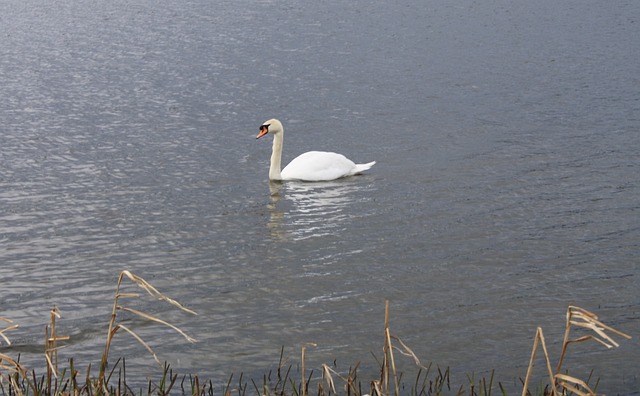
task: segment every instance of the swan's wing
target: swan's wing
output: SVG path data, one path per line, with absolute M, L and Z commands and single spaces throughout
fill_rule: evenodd
M 358 173 L 356 164 L 343 155 L 331 152 L 310 151 L 302 154 L 294 159 L 281 172 L 283 180 L 292 180 L 323 181 L 332 180 Z

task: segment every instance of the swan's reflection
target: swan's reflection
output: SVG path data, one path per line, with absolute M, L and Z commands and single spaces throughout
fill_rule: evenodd
M 283 225 L 284 217 L 284 212 L 279 206 L 282 196 L 283 183 L 279 182 L 269 181 L 270 201 L 267 205 L 269 216 L 269 220 L 266 227 L 269 229 L 269 233 L 274 240 L 289 240 L 287 231 Z
M 342 179 L 337 181 L 319 182 L 296 182 L 290 181 L 286 183 L 270 182 L 271 199 L 269 204 L 270 220 L 268 226 L 272 237 L 281 240 L 300 240 L 338 233 L 346 227 L 345 221 L 350 217 L 347 208 L 361 198 L 359 192 L 365 190 L 367 185 L 355 180 Z

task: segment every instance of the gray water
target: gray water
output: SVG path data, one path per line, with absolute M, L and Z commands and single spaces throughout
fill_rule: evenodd
M 495 376 L 515 395 L 526 372 L 536 327 L 542 326 L 552 356 L 557 359 L 568 304 L 595 311 L 604 322 L 635 337 L 610 351 L 595 343 L 574 345 L 564 367 L 583 379 L 593 368 L 600 393 L 638 395 L 640 387 L 640 157 L 640 3 L 633 1 L 453 1 L 435 0 L 298 2 L 290 0 L 216 2 L 205 0 L 66 1 L 5 0 L 0 5 L 0 314 L 21 326 L 8 334 L 15 344 L 0 350 L 34 366 L 42 365 L 43 333 L 52 305 L 59 307 L 58 333 L 72 336 L 60 359 L 74 358 L 79 368 L 100 361 L 118 274 L 126 268 L 150 281 L 161 291 L 198 312 L 195 317 L 154 301 L 128 299 L 125 303 L 170 320 L 199 341 L 192 345 L 168 329 L 123 316 L 176 371 L 214 379 L 221 389 L 231 373 L 257 378 L 277 366 L 282 346 L 287 364 L 298 365 L 301 345 L 309 342 L 306 365 L 318 374 L 321 363 L 336 363 L 341 371 L 360 361 L 362 382 L 375 378 L 382 349 L 385 299 L 390 301 L 390 327 L 424 362 L 451 368 L 453 385 L 466 384 L 468 375 Z M 267 178 L 271 145 L 269 137 L 255 141 L 260 124 L 273 116 L 282 120 L 286 129 L 284 163 L 306 150 L 339 151 L 357 162 L 378 161 L 367 174 L 333 182 L 270 184 Z M 159 373 L 144 348 L 123 332 L 113 343 L 112 360 L 125 355 L 129 379 Z M 542 360 L 538 361 L 535 383 L 545 380 Z M 414 369 L 410 358 L 397 363 L 406 372 Z

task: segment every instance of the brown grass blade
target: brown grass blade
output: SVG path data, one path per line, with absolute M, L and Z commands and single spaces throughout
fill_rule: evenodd
M 53 315 L 58 318 L 61 318 L 61 313 L 58 307 L 54 305 L 51 311 L 49 312 Z
M 569 324 L 591 330 L 596 333 L 599 337 L 593 337 L 593 339 L 599 342 L 608 348 L 619 347 L 619 344 L 608 334 L 604 331 L 609 331 L 622 337 L 627 339 L 631 339 L 631 336 L 617 330 L 597 320 L 597 316 L 590 312 L 577 307 L 571 306 L 569 309 Z M 572 341 L 576 342 L 585 340 L 584 336 L 583 337 Z
M 10 377 L 10 381 L 9 381 L 13 390 L 16 391 L 16 396 L 24 396 L 25 394 L 19 386 L 15 377 Z
M 58 341 L 65 341 L 70 340 L 70 336 L 57 336 L 49 338 L 50 343 L 51 342 Z M 67 346 L 59 346 L 53 349 L 58 349 L 66 347 Z
M 149 345 L 140 337 L 134 332 L 123 325 L 119 323 L 118 327 L 124 330 L 130 334 L 144 346 L 151 354 L 156 362 L 161 366 L 162 366 L 162 364 L 155 353 Z
M 4 333 L 15 329 L 19 327 L 18 325 L 13 325 L 1 330 L 0 331 L 0 337 L 8 344 L 6 345 L 11 345 L 11 341 L 10 340 Z
M 553 373 L 551 367 L 549 356 L 547 351 L 545 339 L 543 333 L 542 328 L 538 327 L 536 331 L 532 352 L 523 387 L 522 396 L 526 396 L 528 393 L 528 386 L 530 381 L 538 346 L 541 345 L 544 353 L 546 365 L 548 372 L 550 383 L 552 386 L 552 395 L 557 395 L 556 389 L 554 385 L 554 378 Z
M 141 295 L 138 293 L 118 293 L 116 296 L 116 298 L 125 297 L 138 297 Z
M 619 347 L 619 345 L 606 331 L 616 334 L 628 340 L 632 337 L 611 327 L 606 325 L 598 320 L 598 316 L 593 313 L 579 307 L 573 306 L 568 306 L 566 317 L 565 335 L 563 341 L 562 350 L 556 371 L 556 373 L 560 373 L 565 354 L 566 354 L 567 346 L 572 343 L 585 341 L 590 339 L 594 339 L 608 348 Z M 584 328 L 592 331 L 597 335 L 584 336 L 571 340 L 569 337 L 572 326 Z
M 568 375 L 562 374 L 556 374 L 556 379 L 558 380 L 558 384 L 571 392 L 575 393 L 581 396 L 592 396 L 596 393 L 583 381 L 577 378 Z
M 197 340 L 189 336 L 176 326 L 159 318 L 131 308 L 119 306 L 118 309 L 132 313 L 140 316 L 144 318 L 164 325 L 169 327 L 173 329 L 184 337 L 188 341 L 192 343 L 198 342 Z
M 7 318 L 0 316 L 0 321 L 4 321 L 12 326 L 10 326 L 1 330 L 0 331 L 0 337 L 8 344 L 6 345 L 11 345 L 11 341 L 10 340 L 4 333 L 15 329 L 19 326 L 17 325 L 11 325 L 15 322 Z
M 198 314 L 194 311 L 187 308 L 180 303 L 166 296 L 161 293 L 152 285 L 142 278 L 130 272 L 130 271 L 125 270 L 121 272 L 135 283 L 145 290 L 150 295 L 156 299 L 165 301 L 181 309 L 194 315 Z
M 14 372 L 18 373 L 21 375 L 25 376 L 26 374 L 26 369 L 23 368 L 20 364 L 10 357 L 4 354 L 0 353 L 0 368 Z M 6 361 L 7 363 L 4 362 Z
M 322 368 L 323 376 L 329 388 L 332 393 L 337 394 L 334 383 L 331 373 L 332 372 L 334 372 L 337 376 L 338 374 L 327 365 L 326 364 L 322 364 Z
M 57 374 L 57 370 L 55 368 L 49 353 L 45 353 L 45 359 L 50 370 L 50 374 L 51 372 L 55 378 L 58 378 Z
M 617 347 L 619 347 L 619 344 L 613 340 L 610 336 L 605 333 L 605 328 L 598 325 L 590 321 L 586 322 L 569 321 L 574 326 L 586 328 L 592 330 L 602 338 L 608 340 L 612 344 Z M 610 349 L 613 346 L 609 346 Z
M 399 394 L 399 385 L 398 378 L 393 351 L 393 346 L 391 342 L 391 336 L 388 328 L 385 329 L 386 337 L 386 341 L 388 346 L 387 351 L 390 359 L 392 372 L 393 372 L 395 389 L 395 395 L 398 396 Z
M 575 306 L 570 305 L 569 307 L 568 305 L 568 314 L 569 316 L 576 315 L 581 315 L 597 320 L 598 316 L 594 313 L 582 308 Z
M 373 392 L 375 395 L 382 396 L 383 394 L 381 389 L 380 382 L 377 380 L 373 380 L 371 383 L 371 387 L 373 388 Z
M 399 337 L 395 336 L 390 337 L 396 340 L 401 344 L 404 349 L 404 350 L 401 349 L 395 346 L 394 345 L 394 349 L 398 350 L 402 355 L 410 357 L 413 359 L 416 366 L 425 370 L 429 370 L 428 368 L 423 365 L 422 364 L 417 356 Z
M 345 389 L 351 389 L 351 391 L 354 395 L 358 395 L 358 391 L 355 387 L 353 381 L 352 373 L 355 373 L 359 364 L 359 362 L 354 369 L 350 371 L 347 378 L 341 375 L 326 364 L 322 364 L 323 376 L 330 388 L 333 393 L 337 394 L 335 388 L 333 379 L 331 373 L 339 378 L 345 382 Z
M 607 330 L 620 336 L 627 339 L 633 338 L 629 335 L 613 328 L 599 321 L 597 316 L 590 312 L 580 308 L 574 306 L 570 306 L 573 311 L 573 315 L 586 321 L 592 323 L 597 326 L 602 328 L 603 330 Z M 574 311 L 577 310 L 577 313 Z
M 315 347 L 318 345 L 314 343 L 307 343 L 302 345 L 301 350 L 301 376 L 302 382 L 301 380 L 302 390 L 302 395 L 305 396 L 307 395 L 307 385 L 306 381 L 305 364 L 305 351 L 308 346 Z

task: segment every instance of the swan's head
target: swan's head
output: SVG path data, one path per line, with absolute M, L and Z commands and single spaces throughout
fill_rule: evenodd
M 283 133 L 283 127 L 280 121 L 276 119 L 271 119 L 264 122 L 260 127 L 260 133 L 257 135 L 256 140 L 263 136 L 269 133 L 274 134 Z

